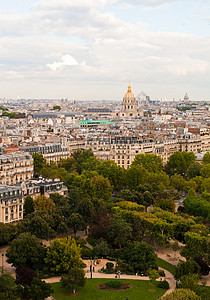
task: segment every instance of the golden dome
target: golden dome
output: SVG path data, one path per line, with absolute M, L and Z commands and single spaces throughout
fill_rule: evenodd
M 126 94 L 124 95 L 123 99 L 135 99 L 135 97 L 133 93 L 132 94 L 131 89 L 130 82 L 128 88 L 128 89 Z

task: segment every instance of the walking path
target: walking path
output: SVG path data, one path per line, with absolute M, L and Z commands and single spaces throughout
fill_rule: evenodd
M 175 252 L 170 248 L 164 248 L 158 247 L 155 251 L 158 257 L 176 266 L 179 262 L 178 257 L 183 261 L 186 259 L 180 255 L 180 251 Z M 115 274 L 110 274 L 100 273 L 99 270 L 105 266 L 108 260 L 102 258 L 97 265 L 94 265 L 94 261 L 92 261 L 92 265 L 95 269 L 95 272 L 93 272 L 93 278 L 104 278 L 111 279 L 115 278 Z M 5 256 L 8 246 L 2 246 L 0 249 L 0 254 L 3 259 L 1 262 L 1 266 L 3 260 L 3 266 L 15 277 L 15 268 L 6 262 L 6 256 Z M 160 268 L 160 269 L 164 270 L 166 276 L 165 278 L 169 284 L 169 288 L 164 295 L 168 294 L 173 291 L 176 287 L 176 282 L 172 274 L 168 271 L 164 269 Z M 145 280 L 149 280 L 149 277 L 143 276 L 139 276 L 122 274 L 121 279 Z M 84 260 L 87 266 L 85 269 L 86 275 L 87 278 L 91 278 L 90 268 L 91 260 Z M 50 283 L 59 282 L 61 277 L 53 277 L 44 280 L 45 282 Z M 84 231 L 80 231 L 76 234 L 85 240 L 88 239 Z M 203 277 L 207 282 L 207 286 L 210 286 L 210 275 Z M 48 247 L 52 241 L 41 241 Z M 91 249 L 94 247 L 86 241 L 86 246 Z M 2 257 L 2 253 L 5 255 Z
M 105 266 L 108 261 L 109 260 L 103 259 L 102 258 L 96 266 L 94 266 L 94 262 L 93 260 L 92 263 L 92 267 L 93 265 L 95 269 L 95 272 L 92 273 L 92 278 L 100 278 L 115 279 L 115 275 L 117 274 L 112 274 L 100 273 L 99 271 L 102 267 L 106 267 Z M 166 276 L 165 277 L 169 284 L 169 288 L 164 295 L 168 294 L 174 290 L 175 290 L 176 286 L 176 282 L 172 274 L 168 271 L 162 268 L 159 269 L 164 270 Z M 147 276 L 140 276 L 123 274 L 121 276 L 120 274 L 120 279 L 143 280 L 149 280 L 149 277 Z M 91 267 L 91 260 L 84 260 L 85 264 L 86 262 L 87 267 L 84 269 L 86 274 L 86 278 L 91 278 L 90 265 Z M 46 279 L 43 280 L 47 283 L 51 283 L 60 282 L 61 277 L 60 276 L 58 277 L 54 277 Z

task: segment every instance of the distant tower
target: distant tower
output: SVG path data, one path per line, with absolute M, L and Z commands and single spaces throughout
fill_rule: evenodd
M 187 103 L 189 102 L 189 98 L 187 92 L 184 97 L 184 102 Z
M 136 99 L 133 93 L 132 94 L 131 89 L 130 82 L 128 88 L 128 89 L 126 94 L 124 95 L 122 105 L 121 111 L 126 113 L 130 113 L 138 111 L 137 110 L 137 104 Z

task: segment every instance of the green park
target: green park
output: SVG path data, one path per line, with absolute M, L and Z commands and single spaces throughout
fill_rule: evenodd
M 40 300 L 50 297 L 57 300 L 68 299 L 113 299 L 136 300 L 134 299 L 193 300 L 208 300 L 210 291 L 209 285 L 210 243 L 209 239 L 210 215 L 210 153 L 206 153 L 201 163 L 196 162 L 195 155 L 191 152 L 176 152 L 170 156 L 165 166 L 159 156 L 152 154 L 137 154 L 129 169 L 125 169 L 108 160 L 102 162 L 95 158 L 91 150 L 75 151 L 71 157 L 56 163 L 48 164 L 41 154 L 33 154 L 35 177 L 59 178 L 68 189 L 68 197 L 52 192 L 48 199 L 44 194 L 34 199 L 30 196 L 25 197 L 24 210 L 24 218 L 16 224 L 0 224 L 0 250 L 2 259 L 0 281 L 0 299 L 5 300 L 31 299 Z

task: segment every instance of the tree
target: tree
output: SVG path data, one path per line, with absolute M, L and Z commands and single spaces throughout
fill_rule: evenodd
M 130 224 L 125 221 L 120 215 L 115 214 L 110 221 L 112 221 L 109 223 L 111 223 L 108 229 L 108 236 L 110 240 L 116 246 L 114 247 L 118 247 L 121 249 L 123 245 L 125 245 L 127 241 L 131 236 L 132 229 Z
M 145 191 L 143 194 L 144 200 L 143 205 L 145 205 L 147 207 L 151 205 L 153 205 L 154 201 L 154 197 L 153 196 L 149 191 Z
M 191 197 L 196 198 L 197 197 L 196 192 L 193 188 L 190 188 L 188 191 L 188 196 Z
M 68 274 L 64 275 L 61 277 L 61 281 L 62 285 L 66 288 L 70 288 L 74 294 L 79 288 L 84 286 L 86 281 L 85 274 L 84 270 L 80 268 L 76 267 L 74 267 L 69 270 Z
M 75 159 L 76 163 L 76 168 L 78 173 L 81 174 L 83 170 L 85 170 L 87 165 L 88 168 L 87 160 L 91 157 L 94 159 L 94 163 L 95 161 L 94 155 L 92 151 L 93 150 L 87 149 L 89 150 L 78 150 L 73 153 L 72 152 L 72 157 Z
M 187 168 L 188 170 L 190 166 L 194 163 L 195 163 L 196 156 L 195 155 L 192 151 L 190 152 L 183 151 L 182 154 L 186 163 Z
M 34 172 L 36 177 L 39 177 L 41 174 L 42 169 L 46 166 L 46 161 L 42 154 L 36 153 L 35 152 L 32 156 L 34 160 Z
M 15 300 L 19 299 L 18 290 L 15 283 L 15 279 L 9 274 L 8 273 L 4 273 L 0 275 L 0 299 L 3 300 Z
M 182 278 L 180 277 L 190 274 L 200 274 L 200 268 L 198 264 L 194 261 L 191 259 L 185 262 L 182 262 L 178 263 L 176 270 L 175 277 L 177 280 L 180 279 Z
M 30 284 L 30 285 L 24 287 L 23 292 L 23 299 L 34 300 L 43 300 L 50 296 L 51 295 L 53 291 L 50 284 L 45 282 L 38 278 L 34 277 Z
M 141 184 L 145 184 L 148 178 L 149 174 L 147 170 L 143 167 L 138 165 L 133 165 L 133 166 L 128 169 L 127 168 L 126 175 L 126 184 L 129 189 L 134 190 Z
M 199 234 L 195 232 L 186 232 L 184 237 L 185 237 L 186 246 L 182 248 L 181 255 L 187 258 L 188 260 L 190 257 L 194 258 L 198 256 L 201 257 L 203 257 L 204 253 L 207 253 L 207 240 L 208 238 Z
M 72 174 L 69 174 L 65 181 L 65 184 L 69 190 L 71 196 L 71 190 L 77 188 L 77 189 L 79 193 L 79 199 L 84 198 L 89 198 L 93 199 L 95 196 L 95 187 L 91 179 L 85 176 L 84 174 L 78 175 L 74 173 L 70 173 Z
M 75 237 L 77 232 L 77 231 L 81 229 L 81 230 L 84 229 L 85 225 L 85 223 L 83 217 L 78 213 L 72 213 L 70 217 L 68 218 L 67 222 L 69 227 L 72 228 L 73 228 L 74 232 Z
M 178 289 L 165 296 L 161 298 L 163 299 L 161 300 L 201 300 L 201 297 L 196 294 L 195 292 L 188 289 Z
M 38 277 L 38 276 L 36 271 L 30 268 L 26 267 L 19 267 L 17 268 L 16 269 L 16 283 L 21 285 L 23 286 L 30 285 L 33 279 L 33 278 Z
M 109 255 L 110 253 L 109 245 L 108 244 L 105 240 L 101 239 L 100 240 L 96 245 L 93 250 L 93 252 L 94 256 L 105 257 Z
M 24 202 L 24 216 L 25 216 L 32 213 L 33 211 L 34 213 L 34 202 L 32 197 L 28 195 L 27 195 Z
M 190 274 L 185 275 L 181 277 L 181 287 L 185 289 L 187 289 L 194 290 L 194 289 L 197 285 L 199 281 L 200 278 L 199 275 L 194 273 L 195 274 L 190 273 Z
M 44 259 L 46 251 L 45 247 L 43 245 L 39 240 L 39 239 L 30 233 L 26 232 L 28 233 L 21 233 L 17 238 L 12 241 L 9 248 L 8 249 L 6 254 L 7 258 L 7 262 L 12 264 L 12 266 L 17 267 L 27 267 L 31 268 L 35 270 L 41 270 L 44 264 Z
M 199 257 L 195 257 L 194 260 L 200 267 L 200 271 L 201 275 L 206 276 L 208 275 L 210 271 L 210 266 L 209 268 L 208 264 L 204 261 L 205 260 Z
M 133 161 L 131 166 L 138 165 L 139 165 L 145 168 L 147 171 L 152 172 L 156 172 L 158 173 L 162 171 L 163 169 L 163 161 L 161 157 L 154 154 L 150 154 L 146 153 L 148 154 L 140 154 L 136 155 L 134 161 Z
M 171 211 L 169 212 L 174 212 L 175 208 L 175 203 L 173 199 L 174 198 L 158 198 L 160 199 L 156 199 L 155 202 L 155 206 L 157 206 L 164 210 Z
M 184 175 L 187 169 L 187 165 L 184 157 L 182 153 L 177 151 L 178 152 L 175 152 L 170 156 L 168 161 L 166 165 L 166 171 L 167 173 L 172 175 L 176 173 L 181 174 L 179 175 Z
M 17 230 L 17 226 L 12 224 L 5 224 L 1 222 L 0 223 L 0 245 L 8 244 L 8 242 L 9 242 L 15 237 Z
M 206 152 L 204 155 L 202 160 L 204 164 L 209 164 L 210 162 L 210 152 Z
M 104 176 L 102 177 L 108 178 L 115 191 L 119 191 L 124 187 L 125 183 L 125 169 L 117 165 L 114 161 L 110 160 L 105 160 L 107 161 L 103 161 L 100 165 L 97 166 L 97 170 L 98 174 Z
M 190 196 L 188 196 L 184 201 L 184 205 L 187 210 L 188 211 L 192 214 L 196 216 L 201 216 L 208 219 L 210 216 L 210 203 L 209 201 L 204 199 L 202 195 L 200 198 L 198 198 Z
M 38 196 L 34 203 L 34 207 L 36 211 L 52 211 L 56 209 L 55 203 L 54 203 L 52 199 L 45 196 L 45 195 L 42 195 Z
M 130 242 L 128 245 L 123 248 L 122 255 L 122 259 L 123 259 L 133 268 L 135 272 L 147 272 L 149 268 L 153 269 L 157 269 L 157 257 L 155 253 L 154 254 L 154 249 L 145 242 L 144 241 L 140 242 L 134 241 L 135 242 Z
M 201 168 L 200 172 L 201 176 L 205 178 L 209 178 L 210 176 L 210 163 L 209 163 L 207 164 L 206 164 Z
M 38 215 L 35 215 L 30 221 L 29 227 L 29 231 L 35 235 L 37 237 L 43 239 L 47 239 L 47 240 L 52 238 L 56 236 L 56 234 L 55 232 L 49 225 L 45 220 Z
M 187 176 L 189 179 L 193 178 L 197 176 L 200 176 L 200 171 L 202 167 L 203 166 L 199 163 L 197 162 L 193 162 L 195 163 L 192 163 L 189 167 L 188 171 Z
M 97 175 L 99 176 L 95 176 L 92 178 L 92 182 L 95 188 L 95 197 L 98 198 L 106 200 L 109 200 L 110 196 L 111 197 L 113 189 L 108 178 L 105 178 L 101 175 Z
M 60 112 L 61 108 L 59 105 L 55 105 L 54 107 L 53 105 L 53 110 L 59 110 Z
M 159 278 L 159 274 L 157 270 L 153 269 L 149 269 L 149 278 L 152 285 L 155 285 L 153 284 L 157 281 L 155 280 Z
M 174 174 L 174 175 L 170 177 L 171 185 L 176 189 L 181 191 L 181 190 L 183 191 L 186 184 L 186 182 L 184 178 L 179 174 Z
M 83 218 L 83 219 L 85 223 L 86 224 L 90 222 L 90 219 L 94 211 L 93 201 L 92 203 L 91 199 L 85 198 L 84 198 L 80 200 L 77 205 L 76 210 Z
M 180 247 L 177 241 L 174 241 L 173 245 L 172 243 L 172 248 L 176 255 L 176 251 L 180 249 Z M 175 256 L 175 255 L 174 254 L 174 256 Z
M 62 159 L 59 163 L 58 161 L 58 166 L 64 168 L 65 168 L 65 170 L 69 173 L 74 172 L 76 171 L 76 167 L 75 163 L 76 163 L 74 158 L 73 157 L 69 157 L 66 159 Z
M 50 270 L 57 273 L 67 273 L 71 268 L 76 267 L 80 267 L 84 266 L 80 258 L 81 256 L 81 251 L 80 246 L 77 246 L 75 239 L 70 237 L 65 238 L 61 239 L 56 239 L 53 241 L 48 249 L 47 254 L 45 261 L 48 265 Z

